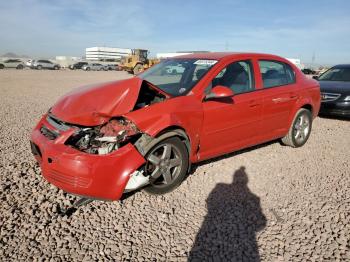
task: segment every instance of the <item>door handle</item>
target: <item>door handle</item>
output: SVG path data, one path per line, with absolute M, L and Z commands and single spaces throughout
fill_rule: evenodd
M 282 98 L 274 98 L 271 100 L 275 103 L 281 103 L 282 102 L 286 100 Z

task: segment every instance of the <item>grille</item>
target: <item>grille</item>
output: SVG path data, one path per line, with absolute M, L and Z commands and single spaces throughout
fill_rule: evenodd
M 53 170 L 47 175 L 48 179 L 50 179 L 59 183 L 64 184 L 75 187 L 76 188 L 86 188 L 90 185 L 91 181 L 91 179 L 89 178 L 74 176 L 69 175 Z
M 59 135 L 60 134 L 56 132 L 47 128 L 44 124 L 40 129 L 41 134 L 42 134 L 50 140 L 55 140 Z
M 322 102 L 334 101 L 338 99 L 341 95 L 341 94 L 332 93 L 328 93 L 322 92 L 321 95 Z

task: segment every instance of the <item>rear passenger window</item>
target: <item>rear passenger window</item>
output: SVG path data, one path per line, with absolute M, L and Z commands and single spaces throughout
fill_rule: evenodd
M 264 87 L 264 88 L 268 88 L 278 86 L 286 85 L 290 84 L 295 83 L 295 73 L 291 67 L 291 66 L 287 64 L 282 62 L 261 60 L 260 62 L 259 60 L 260 73 L 261 71 Z

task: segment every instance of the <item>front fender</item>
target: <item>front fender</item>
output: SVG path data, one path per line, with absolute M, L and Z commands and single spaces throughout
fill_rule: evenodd
M 183 129 L 190 142 L 190 159 L 195 161 L 195 157 L 199 142 L 199 136 L 203 119 L 203 113 L 201 103 L 193 96 L 186 96 L 182 97 L 176 97 L 160 103 L 131 112 L 125 115 L 125 117 L 133 121 L 140 130 L 145 133 L 154 138 L 158 136 L 163 130 L 178 128 Z

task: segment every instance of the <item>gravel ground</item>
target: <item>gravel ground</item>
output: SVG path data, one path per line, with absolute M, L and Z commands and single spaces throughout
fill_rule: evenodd
M 94 202 L 79 209 L 70 216 L 56 216 L 61 207 L 68 206 L 75 198 L 48 184 L 40 175 L 40 170 L 30 152 L 29 141 L 30 131 L 42 115 L 60 96 L 74 87 L 128 77 L 124 72 L 109 72 L 0 70 L 0 92 L 1 96 L 0 115 L 0 209 L 0 256 L 2 261 L 36 260 L 69 261 L 75 260 L 156 261 L 203 261 L 213 257 L 220 261 L 350 261 L 350 164 L 350 121 L 321 118 L 315 120 L 311 137 L 304 147 L 297 149 L 281 146 L 277 141 L 195 165 L 192 173 L 176 191 L 163 196 L 152 196 L 140 191 L 121 202 Z

